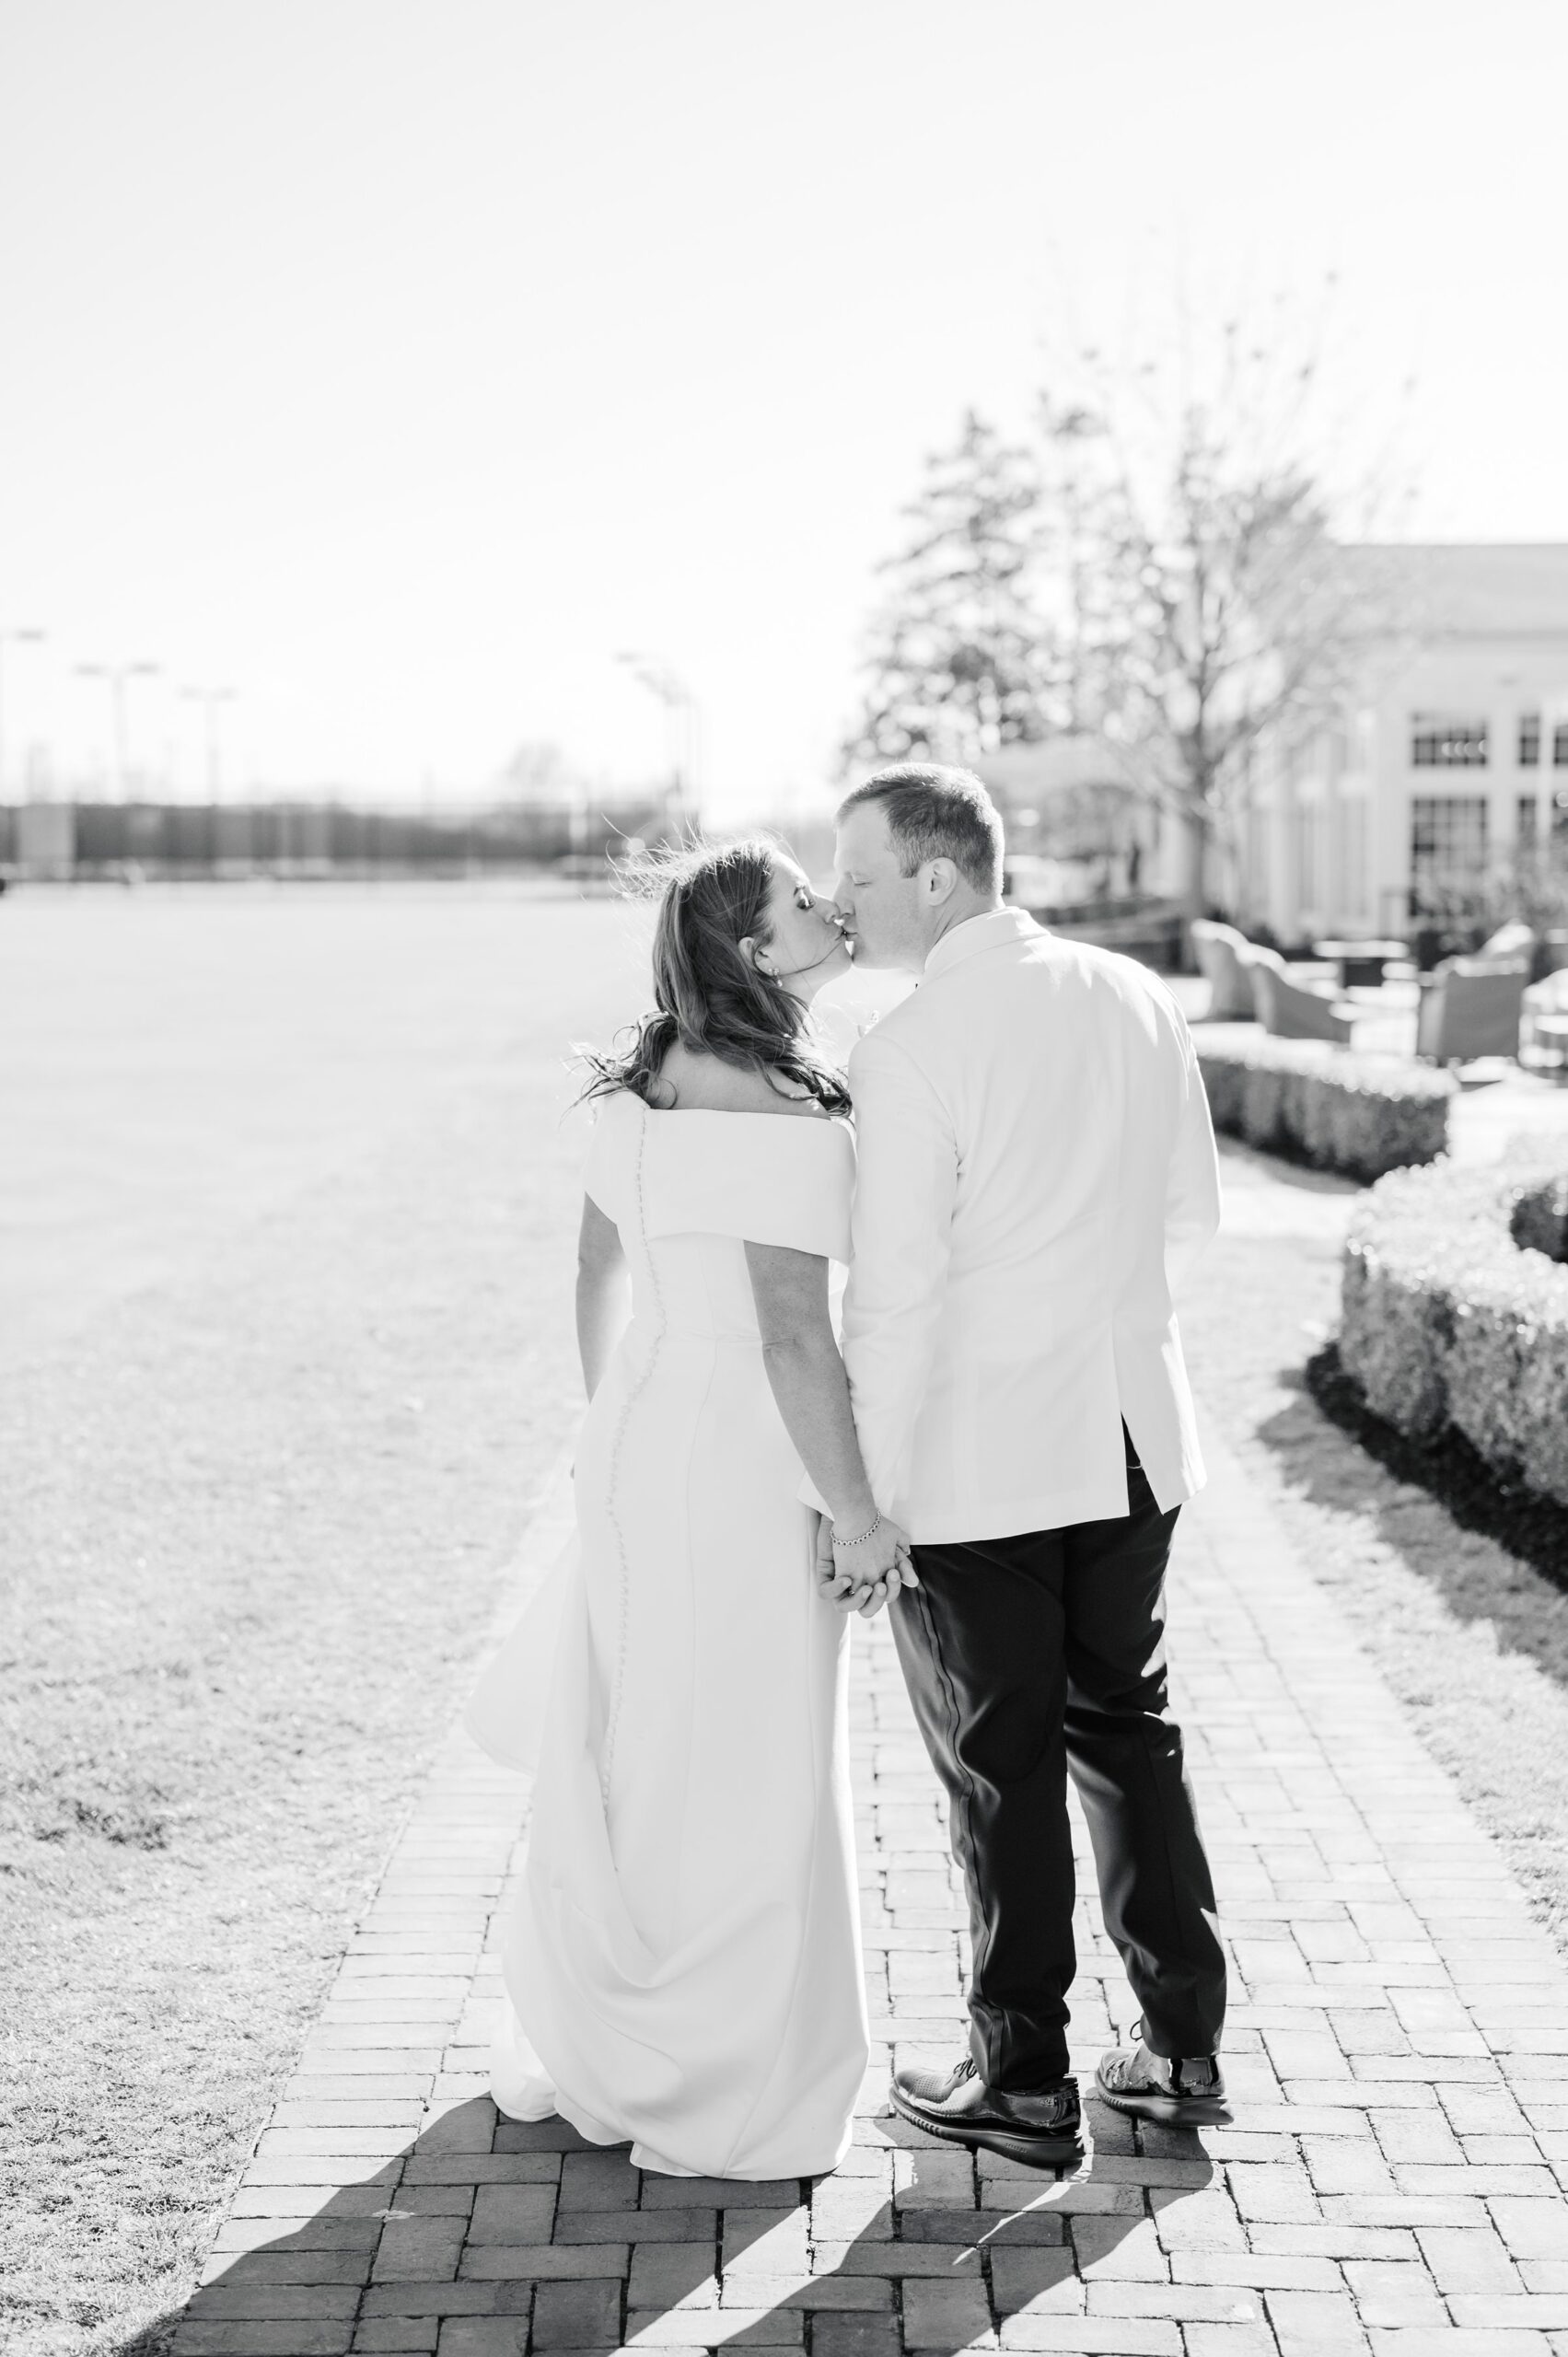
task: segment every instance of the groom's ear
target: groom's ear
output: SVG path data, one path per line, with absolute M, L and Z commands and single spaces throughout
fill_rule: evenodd
M 931 903 L 939 905 L 951 896 L 957 885 L 958 874 L 956 865 L 951 859 L 938 856 L 926 863 L 924 870 L 926 898 Z

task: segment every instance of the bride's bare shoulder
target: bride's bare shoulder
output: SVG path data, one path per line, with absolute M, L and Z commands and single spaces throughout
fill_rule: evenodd
M 774 1114 L 788 1117 L 822 1118 L 822 1108 L 808 1094 L 795 1091 L 791 1083 L 781 1078 L 772 1082 L 766 1074 L 734 1065 L 717 1057 L 687 1049 L 677 1042 L 667 1054 L 660 1070 L 660 1101 L 665 1109 Z

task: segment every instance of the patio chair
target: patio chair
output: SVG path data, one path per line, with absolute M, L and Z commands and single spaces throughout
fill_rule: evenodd
M 1563 1057 L 1562 1025 L 1568 1021 L 1568 967 L 1555 970 L 1528 987 L 1523 993 L 1520 1050 L 1535 1050 L 1551 1055 L 1560 1062 Z
M 1199 970 L 1211 983 L 1211 999 L 1207 1016 L 1213 1020 L 1254 1020 L 1256 1011 L 1245 958 L 1252 946 L 1239 931 L 1225 923 L 1197 918 L 1191 925 L 1191 937 Z
M 1446 958 L 1425 981 L 1419 1006 L 1416 1053 L 1441 1064 L 1494 1055 L 1518 1059 L 1524 993 L 1528 980 L 1529 960 L 1523 957 L 1494 958 L 1478 957 Z
M 1279 953 L 1249 944 L 1247 966 L 1258 1016 L 1271 1036 L 1295 1039 L 1318 1039 L 1339 1045 L 1349 1045 L 1352 1036 L 1353 1010 L 1291 978 Z

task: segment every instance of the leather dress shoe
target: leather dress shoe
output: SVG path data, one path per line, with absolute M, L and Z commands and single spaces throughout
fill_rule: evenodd
M 1102 2099 L 1118 2110 L 1168 2126 L 1189 2127 L 1228 2124 L 1232 2117 L 1226 2100 L 1223 2075 L 1216 2056 L 1167 2058 L 1154 2053 L 1142 2039 L 1143 2022 L 1133 2026 L 1140 2042 L 1132 2049 L 1111 2049 L 1102 2055 L 1096 2071 L 1096 2090 Z
M 889 2093 L 894 2108 L 904 2119 L 943 2140 L 989 2149 L 1030 2168 L 1058 2169 L 1074 2165 L 1083 2157 L 1079 2096 L 1075 2081 L 1068 2077 L 1028 2094 L 990 2089 L 980 2077 L 974 2061 L 967 2057 L 947 2073 L 905 2070 L 896 2072 Z

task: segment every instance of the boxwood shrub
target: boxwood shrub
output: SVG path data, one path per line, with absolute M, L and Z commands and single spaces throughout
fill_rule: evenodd
M 1563 1145 L 1522 1140 L 1510 1146 L 1503 1165 L 1479 1168 L 1441 1164 L 1395 1172 L 1376 1186 L 1353 1216 L 1342 1265 L 1341 1362 L 1360 1385 L 1373 1411 L 1411 1437 L 1430 1442 L 1450 1425 L 1462 1433 L 1500 1477 L 1568 1504 L 1568 1173 Z
M 1399 1055 L 1355 1053 L 1322 1041 L 1281 1039 L 1264 1035 L 1210 1042 L 1198 1031 L 1194 1040 L 1215 1127 L 1261 1149 L 1282 1153 L 1369 1181 L 1405 1165 L 1430 1163 L 1446 1150 L 1448 1106 L 1455 1086 L 1449 1076 Z

